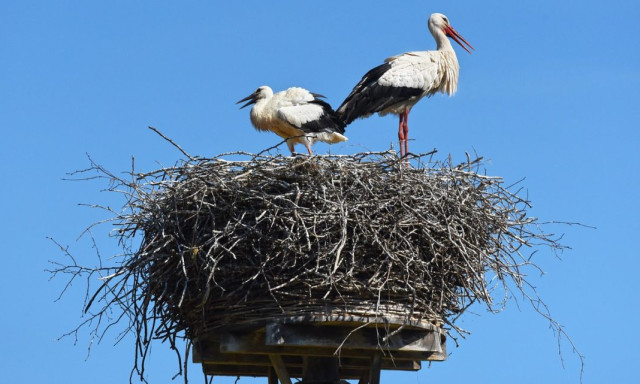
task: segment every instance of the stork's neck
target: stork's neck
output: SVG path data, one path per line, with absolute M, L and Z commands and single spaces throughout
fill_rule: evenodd
M 251 113 L 251 117 L 254 118 L 254 117 L 258 118 L 262 116 L 270 98 L 260 98 L 262 99 L 258 99 L 252 108 Z
M 439 91 L 451 95 L 455 94 L 457 88 L 459 72 L 459 66 L 456 54 L 448 38 L 440 28 L 431 31 L 437 44 L 437 51 L 440 55 L 440 59 L 438 62 L 442 76 L 442 80 L 439 87 Z
M 269 102 L 272 99 L 272 95 L 267 97 L 262 97 L 258 99 L 252 108 L 250 114 L 250 118 L 255 128 L 259 130 L 268 130 L 268 126 L 273 116 L 268 110 Z
M 452 46 L 450 41 L 446 35 L 441 29 L 437 28 L 435 31 L 431 30 L 433 36 L 436 42 L 437 46 L 437 50 L 442 51 L 450 51 L 455 52 Z

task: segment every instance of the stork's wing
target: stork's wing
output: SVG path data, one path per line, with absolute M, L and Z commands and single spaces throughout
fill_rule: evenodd
M 278 118 L 283 120 L 295 127 L 300 129 L 305 132 L 311 133 L 318 132 L 333 132 L 344 133 L 344 124 L 335 114 L 328 103 L 321 100 L 315 99 L 309 103 L 279 108 L 277 114 Z
M 442 78 L 442 70 L 438 59 L 437 52 L 429 51 L 424 52 L 411 52 L 389 58 L 385 62 L 390 66 L 389 70 L 382 74 L 378 80 L 379 86 L 398 87 L 404 87 L 418 89 L 425 93 L 429 93 L 439 83 Z
M 336 113 L 348 124 L 358 118 L 367 116 L 408 100 L 419 98 L 430 93 L 431 89 L 438 79 L 438 64 L 430 52 L 411 52 L 388 58 L 385 63 L 367 72 L 338 109 Z
M 289 106 L 304 105 L 309 103 L 316 99 L 316 97 L 314 94 L 303 88 L 297 87 L 291 87 L 283 92 L 279 102 L 283 106 Z

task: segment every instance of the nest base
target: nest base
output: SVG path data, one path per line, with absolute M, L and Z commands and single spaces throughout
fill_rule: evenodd
M 413 321 L 409 324 L 399 319 L 379 318 L 375 321 L 354 315 L 309 315 L 302 317 L 281 318 L 258 325 L 220 329 L 194 340 L 194 362 L 201 363 L 205 375 L 270 377 L 275 374 L 283 384 L 292 377 L 303 378 L 304 383 L 321 382 L 331 382 L 332 380 L 318 377 L 314 372 L 335 372 L 337 380 L 359 379 L 373 384 L 381 369 L 415 371 L 421 369 L 421 361 L 442 361 L 446 359 L 446 338 L 444 329 L 430 323 Z

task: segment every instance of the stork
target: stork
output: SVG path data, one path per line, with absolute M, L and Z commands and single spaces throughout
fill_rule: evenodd
M 434 13 L 429 18 L 428 27 L 437 44 L 437 50 L 409 52 L 387 58 L 383 64 L 368 71 L 337 110 L 338 115 L 348 124 L 358 118 L 367 117 L 375 113 L 382 116 L 389 113 L 399 115 L 399 128 L 398 133 L 401 157 L 407 156 L 408 150 L 408 116 L 412 107 L 422 98 L 439 92 L 452 95 L 456 92 L 459 72 L 459 66 L 455 52 L 447 37 L 451 38 L 471 54 L 463 42 L 474 49 L 450 24 L 448 18 L 440 13 Z
M 274 94 L 271 88 L 267 86 L 261 86 L 252 94 L 237 102 L 237 104 L 247 101 L 240 109 L 252 104 L 256 104 L 251 108 L 250 118 L 253 125 L 258 131 L 270 131 L 285 139 L 290 151 L 294 155 L 294 145 L 298 143 L 305 145 L 309 155 L 312 155 L 311 145 L 318 140 L 332 144 L 348 140 L 343 134 L 346 126 L 327 102 L 320 99 L 325 97 L 302 88 L 294 87 Z

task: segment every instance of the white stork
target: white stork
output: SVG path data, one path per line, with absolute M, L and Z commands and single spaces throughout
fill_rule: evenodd
M 440 13 L 435 13 L 430 16 L 428 24 L 430 31 L 437 43 L 437 50 L 409 52 L 387 58 L 383 64 L 368 71 L 337 110 L 338 115 L 348 124 L 358 118 L 367 117 L 377 112 L 380 116 L 390 113 L 399 115 L 399 129 L 398 133 L 401 157 L 407 156 L 408 150 L 408 116 L 411 109 L 421 98 L 440 92 L 452 95 L 456 92 L 459 72 L 459 66 L 455 52 L 447 37 L 451 38 L 463 47 L 467 52 L 471 53 L 462 42 L 474 49 L 450 24 L 448 18 Z
M 274 94 L 271 88 L 267 86 L 261 86 L 252 94 L 236 103 L 248 102 L 240 108 L 253 104 L 250 115 L 251 121 L 256 130 L 273 132 L 286 140 L 289 149 L 294 155 L 294 145 L 298 143 L 305 145 L 309 154 L 312 155 L 311 145 L 318 140 L 332 144 L 337 142 L 346 141 L 347 137 L 342 135 L 345 131 L 345 125 L 328 103 L 322 100 L 323 96 L 298 87 L 294 87 Z

